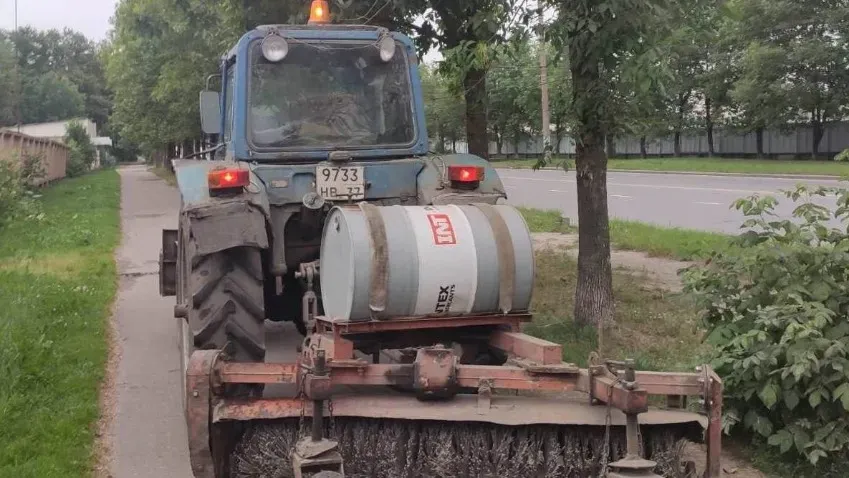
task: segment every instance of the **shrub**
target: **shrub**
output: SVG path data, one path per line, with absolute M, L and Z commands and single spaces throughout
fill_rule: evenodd
M 834 159 L 835 161 L 844 162 L 849 161 L 849 149 L 847 149 L 836 155 Z
M 34 155 L 25 155 L 20 161 L 13 159 L 0 157 L 0 226 L 10 219 L 21 215 L 37 220 L 44 219 L 38 204 L 35 200 L 38 196 L 33 182 L 44 175 L 41 165 L 41 157 Z
M 782 453 L 796 453 L 821 466 L 849 457 L 849 322 L 849 237 L 845 229 L 830 228 L 826 222 L 833 217 L 845 222 L 849 213 L 849 191 L 835 188 L 810 189 L 800 187 L 785 194 L 797 204 L 792 220 L 780 220 L 774 212 L 777 200 L 771 197 L 753 197 L 737 201 L 735 207 L 746 215 L 745 232 L 734 241 L 736 246 L 716 254 L 706 266 L 691 268 L 684 273 L 686 289 L 694 293 L 703 309 L 708 341 L 715 346 L 714 366 L 724 380 L 726 395 L 725 422 L 726 432 L 738 426 L 763 437 Z M 814 198 L 836 195 L 838 206 L 834 211 L 813 202 Z
M 72 121 L 68 125 L 66 130 L 65 141 L 70 148 L 70 153 L 67 165 L 66 174 L 70 177 L 78 176 L 89 171 L 96 158 L 96 149 L 92 143 L 90 138 L 83 125 L 77 121 Z

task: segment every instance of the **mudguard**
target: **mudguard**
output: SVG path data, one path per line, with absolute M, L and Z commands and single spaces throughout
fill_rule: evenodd
M 237 196 L 217 197 L 210 195 L 207 180 L 207 174 L 210 170 L 223 167 L 245 169 L 250 170 L 249 164 L 243 162 L 188 160 L 174 160 L 173 165 L 182 202 L 181 217 L 182 226 L 190 231 L 195 240 L 198 254 L 205 255 L 240 246 L 247 246 L 265 249 L 269 247 L 269 241 L 266 224 L 270 216 L 267 196 L 262 182 L 252 172 L 250 184 L 243 193 Z
M 449 154 L 445 155 L 431 155 L 424 159 L 426 166 L 417 176 L 418 204 L 425 205 L 485 203 L 494 204 L 501 199 L 506 199 L 507 195 L 499 175 L 489 162 L 477 156 L 466 154 Z M 463 191 L 452 189 L 447 179 L 447 172 L 450 165 L 481 166 L 485 168 L 484 179 L 481 183 L 479 188 L 473 191 Z

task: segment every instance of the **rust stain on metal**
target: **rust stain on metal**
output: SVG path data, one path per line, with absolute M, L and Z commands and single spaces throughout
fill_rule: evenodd
M 189 451 L 192 470 L 196 478 L 215 478 L 214 462 L 210 448 L 210 408 L 213 398 L 211 392 L 211 374 L 220 351 L 213 351 L 201 350 L 193 353 L 188 364 L 186 382 L 186 417 L 189 440 Z

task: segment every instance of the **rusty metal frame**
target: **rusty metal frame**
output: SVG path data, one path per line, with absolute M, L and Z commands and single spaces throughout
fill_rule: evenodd
M 185 391 L 187 400 L 186 420 L 189 439 L 189 452 L 192 471 L 196 478 L 215 478 L 215 464 L 212 454 L 210 426 L 212 422 L 212 412 L 213 400 L 212 391 L 216 365 L 220 352 L 216 350 L 200 350 L 194 352 L 189 361 L 186 373 L 186 387 Z
M 722 381 L 707 365 L 692 373 L 635 372 L 630 361 L 625 375 L 609 364 L 600 365 L 591 360 L 591 366 L 586 369 L 561 362 L 562 350 L 559 345 L 522 334 L 509 325 L 512 319 L 518 327 L 525 316 L 507 316 L 507 321 L 494 320 L 499 316 L 486 316 L 468 320 L 458 319 L 449 326 L 468 327 L 470 323 L 495 325 L 490 334 L 490 345 L 507 352 L 511 358 L 504 366 L 462 365 L 453 351 L 436 346 L 419 349 L 413 363 L 389 364 L 372 363 L 354 358 L 355 343 L 343 336 L 387 331 L 422 330 L 417 324 L 426 324 L 434 328 L 445 326 L 447 319 L 422 318 L 405 320 L 403 325 L 377 321 L 339 324 L 319 318 L 316 333 L 309 338 L 297 363 L 234 363 L 219 359 L 219 351 L 196 351 L 191 358 L 188 369 L 186 386 L 192 470 L 198 478 L 213 477 L 215 466 L 210 448 L 210 428 L 217 415 L 225 420 L 288 418 L 303 412 L 300 398 L 229 398 L 218 395 L 229 384 L 300 384 L 307 399 L 320 401 L 332 398 L 334 386 L 380 387 L 400 386 L 423 394 L 445 394 L 448 398 L 462 388 L 478 389 L 477 414 L 486 415 L 497 400 L 493 390 L 553 392 L 582 391 L 590 396 L 591 403 L 602 404 L 632 417 L 647 412 L 649 395 L 666 396 L 668 402 L 682 402 L 681 397 L 698 396 L 703 399 L 708 417 L 705 438 L 707 446 L 707 465 L 704 478 L 720 477 Z M 320 355 L 327 359 L 326 373 L 319 377 L 314 374 L 314 358 Z

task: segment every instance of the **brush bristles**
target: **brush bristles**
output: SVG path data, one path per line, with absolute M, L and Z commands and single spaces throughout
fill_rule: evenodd
M 604 447 L 604 431 L 603 427 L 535 425 L 523 427 L 512 427 L 482 423 L 463 423 L 428 421 L 382 420 L 354 418 L 336 418 L 333 437 L 338 440 L 347 478 L 368 478 L 507 477 L 583 478 L 600 476 Z M 251 423 L 231 456 L 231 478 L 289 478 L 293 476 L 290 454 L 298 438 L 298 420 L 281 420 Z M 673 427 L 642 427 L 646 457 L 659 462 L 655 472 L 668 477 L 680 477 L 681 433 Z M 624 430 L 616 428 L 610 430 L 609 463 L 621 458 L 625 455 Z

